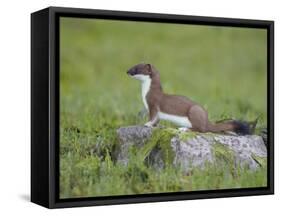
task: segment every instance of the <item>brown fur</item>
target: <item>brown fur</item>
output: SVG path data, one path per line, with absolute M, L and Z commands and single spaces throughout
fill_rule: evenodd
M 192 126 L 191 130 L 201 132 L 216 132 L 235 131 L 239 125 L 237 122 L 229 121 L 215 124 L 210 122 L 208 118 L 208 114 L 206 110 L 201 106 L 195 102 L 186 97 L 182 96 L 165 94 L 162 89 L 161 85 L 159 72 L 157 71 L 155 67 L 150 64 L 138 64 L 130 69 L 127 73 L 132 76 L 138 74 L 149 75 L 151 79 L 150 89 L 146 96 L 147 103 L 149 108 L 149 118 L 151 122 L 155 125 L 160 121 L 157 119 L 157 115 L 158 111 L 165 113 L 184 117 L 184 116 L 188 117 L 189 121 L 191 122 Z

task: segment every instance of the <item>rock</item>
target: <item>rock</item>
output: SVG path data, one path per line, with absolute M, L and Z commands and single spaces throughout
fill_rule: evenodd
M 267 128 L 262 128 L 262 130 L 260 132 L 260 136 L 262 137 L 265 144 L 267 147 Z
M 120 145 L 117 151 L 117 161 L 118 161 L 126 165 L 127 165 L 129 157 L 129 149 L 134 146 L 140 149 L 142 147 L 143 147 L 152 134 L 152 128 L 141 126 L 130 126 L 128 127 L 123 127 L 118 129 L 117 132 L 118 137 L 120 141 Z
M 151 128 L 143 126 L 130 126 L 117 129 L 117 134 L 119 141 L 119 145 L 115 153 L 117 162 L 127 165 L 131 157 L 131 149 L 138 155 L 138 159 L 143 160 L 149 165 L 159 169 L 169 165 L 180 167 L 183 171 L 188 172 L 195 167 L 203 168 L 208 164 L 221 165 L 219 166 L 245 167 L 254 170 L 261 166 L 266 166 L 267 150 L 262 137 L 257 135 L 250 135 L 244 136 L 208 133 L 186 132 L 180 132 L 179 130 L 170 128 Z

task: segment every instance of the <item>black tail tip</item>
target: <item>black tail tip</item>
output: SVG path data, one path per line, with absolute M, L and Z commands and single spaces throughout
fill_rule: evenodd
M 239 120 L 236 120 L 232 121 L 232 122 L 234 126 L 234 132 L 240 135 L 249 135 L 253 133 L 253 130 L 248 122 L 238 121 Z

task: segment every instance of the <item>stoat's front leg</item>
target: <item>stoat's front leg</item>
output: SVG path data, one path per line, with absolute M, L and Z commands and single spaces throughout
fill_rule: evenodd
M 185 127 L 180 127 L 177 129 L 181 132 L 186 132 L 190 130 L 189 128 Z
M 158 113 L 158 109 L 155 107 L 149 107 L 149 120 L 146 124 L 145 122 L 145 126 L 150 127 L 156 126 L 158 124 L 159 120 Z

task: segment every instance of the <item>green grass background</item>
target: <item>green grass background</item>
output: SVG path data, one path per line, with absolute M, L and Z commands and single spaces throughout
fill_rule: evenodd
M 176 169 L 171 167 L 159 172 L 140 163 L 130 163 L 127 168 L 114 163 L 112 159 L 112 149 L 116 142 L 115 132 L 117 127 L 145 123 L 147 119 L 140 118 L 138 114 L 143 108 L 141 97 L 140 83 L 127 76 L 126 71 L 132 66 L 141 62 L 151 63 L 159 70 L 164 91 L 168 93 L 184 95 L 198 102 L 206 108 L 212 121 L 228 118 L 233 118 L 251 121 L 259 116 L 258 128 L 266 127 L 267 104 L 266 91 L 266 78 L 267 64 L 266 60 L 267 38 L 265 29 L 200 26 L 192 25 L 158 24 L 152 23 L 69 18 L 61 18 L 60 23 L 60 194 L 61 198 L 99 196 L 177 191 L 181 191 L 262 186 L 266 184 L 266 170 L 262 169 L 256 172 L 244 171 L 234 175 L 230 172 L 212 167 L 203 171 L 195 171 L 192 175 L 186 176 Z M 175 127 L 167 122 L 160 123 L 170 127 Z M 99 155 L 94 151 L 99 145 Z

